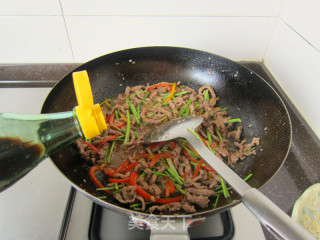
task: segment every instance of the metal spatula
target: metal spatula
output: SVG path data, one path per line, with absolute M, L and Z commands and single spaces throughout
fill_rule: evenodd
M 195 150 L 220 176 L 242 197 L 242 201 L 247 208 L 252 212 L 267 229 L 279 239 L 301 240 L 304 239 L 314 239 L 305 229 L 293 220 L 276 205 L 258 190 L 250 186 L 242 179 L 222 161 L 211 152 L 197 136 L 192 133 L 203 121 L 203 117 L 184 117 L 171 120 L 156 128 L 144 136 L 145 142 L 155 142 L 166 141 L 178 138 L 185 138 Z

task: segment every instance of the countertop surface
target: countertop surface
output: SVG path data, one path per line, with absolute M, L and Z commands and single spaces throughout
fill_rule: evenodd
M 263 193 L 279 206 L 282 210 L 291 215 L 292 209 L 295 202 L 304 191 L 310 186 L 320 181 L 320 141 L 312 131 L 303 118 L 292 104 L 286 95 L 281 89 L 262 63 L 240 62 L 241 64 L 257 73 L 269 82 L 277 91 L 281 96 L 287 106 L 292 122 L 292 139 L 291 148 L 287 158 L 284 164 L 275 176 L 266 184 L 260 189 Z M 43 100 L 54 84 L 66 74 L 75 68 L 80 64 L 30 64 L 26 65 L 0 65 L 0 96 L 3 97 L 8 91 L 4 88 L 12 88 L 23 87 L 25 88 L 42 87 L 40 99 Z M 39 194 L 42 188 L 51 187 L 49 188 L 60 187 L 60 194 L 67 194 L 70 189 L 68 182 L 60 175 L 56 169 L 52 168 L 48 174 L 52 179 L 48 179 L 42 183 L 28 183 L 29 190 L 35 192 L 31 193 L 25 191 L 25 186 L 20 186 L 18 182 L 13 188 L 20 188 L 22 195 L 28 196 L 28 194 Z M 58 203 L 53 206 L 48 206 L 48 212 L 42 214 L 46 215 L 41 219 L 47 219 L 49 227 L 60 227 L 59 223 L 53 223 L 50 219 L 50 211 L 60 211 L 63 215 L 65 203 L 68 199 L 63 199 L 61 203 Z M 34 109 L 40 110 L 42 102 L 28 102 L 28 104 L 35 106 L 31 109 L 25 108 L 25 103 L 19 107 L 21 113 L 36 113 Z M 21 209 L 15 209 L 20 210 L 27 209 L 30 215 L 32 215 L 32 208 L 37 208 L 37 203 L 21 203 Z M 19 105 L 19 102 L 11 103 L 1 104 L 0 112 L 9 112 L 11 108 L 10 104 Z M 37 174 L 42 170 L 41 167 L 47 164 L 52 164 L 48 161 L 44 161 L 41 165 L 29 174 Z M 11 190 L 9 189 L 0 195 L 0 203 L 4 200 Z M 269 233 L 265 231 L 266 239 L 274 239 Z M 21 198 L 18 194 L 12 202 L 19 202 Z M 2 212 L 8 207 L 1 204 L 0 211 Z M 15 89 L 17 98 L 19 100 L 19 90 Z M 1 217 L 0 226 L 3 228 L 2 219 Z M 31 223 L 26 219 L 27 224 L 37 224 Z M 6 231 L 2 228 L 1 232 Z

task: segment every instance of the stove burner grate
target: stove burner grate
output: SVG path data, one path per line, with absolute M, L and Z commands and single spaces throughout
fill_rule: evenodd
M 143 228 L 135 228 L 134 229 L 132 225 L 130 231 L 130 221 L 128 217 L 113 212 L 103 208 L 97 204 L 93 203 L 90 222 L 89 231 L 88 235 L 90 240 L 118 239 L 137 239 L 141 240 L 145 239 L 149 239 L 150 235 L 150 230 Z M 189 232 L 191 240 L 228 240 L 233 238 L 234 232 L 234 224 L 229 210 L 214 216 L 207 217 L 205 222 L 189 229 Z M 212 236 L 200 236 L 205 232 L 209 231 L 216 222 L 220 230 L 216 232 L 210 233 L 208 234 Z M 220 215 L 220 218 L 216 217 Z

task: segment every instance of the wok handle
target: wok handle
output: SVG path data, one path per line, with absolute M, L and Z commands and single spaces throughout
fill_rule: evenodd
M 144 223 L 148 225 L 151 230 L 150 240 L 190 240 L 190 237 L 188 232 L 188 228 L 195 225 L 200 224 L 204 222 L 205 218 L 173 218 L 167 217 L 169 218 L 159 219 L 158 218 L 156 222 L 153 221 L 156 219 L 143 219 Z
M 252 188 L 243 195 L 242 200 L 244 204 L 259 220 L 271 233 L 279 239 L 302 240 L 314 240 L 314 237 L 308 232 L 300 225 L 291 218 L 269 199 L 257 189 Z
M 155 229 L 151 228 L 151 231 L 150 240 L 173 240 L 171 239 L 180 240 L 190 240 L 190 237 L 188 233 L 187 228 L 185 229 L 181 228 L 176 226 L 177 224 L 175 223 L 175 229 L 170 229 L 170 228 L 162 230 L 160 229 Z
M 192 226 L 200 224 L 204 222 L 205 218 L 179 218 L 171 219 L 168 217 L 169 218 L 158 221 L 158 225 L 154 226 L 156 225 L 148 224 L 151 229 L 151 231 L 150 240 L 173 240 L 171 239 L 178 240 L 190 240 L 190 237 L 188 232 L 188 228 Z

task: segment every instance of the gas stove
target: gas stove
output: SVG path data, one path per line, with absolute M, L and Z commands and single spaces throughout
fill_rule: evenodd
M 53 165 L 48 158 L 15 185 L 0 194 L 0 215 L 1 236 L 5 239 L 72 239 L 148 239 L 150 234 L 149 230 L 133 224 L 128 217 L 120 215 L 98 206 L 83 195 L 72 188 L 68 182 Z M 311 130 L 269 73 L 262 63 L 251 63 L 245 62 L 241 64 L 253 70 L 273 85 L 285 101 L 292 119 L 293 129 L 293 138 L 291 150 L 285 163 L 276 176 L 260 190 L 281 208 L 290 215 L 294 202 L 305 189 L 320 179 L 318 170 L 320 166 L 320 147 L 319 140 Z M 260 224 L 256 218 L 240 203 L 230 210 L 221 214 L 206 218 L 204 222 L 189 229 L 191 239 L 274 239 Z M 44 79 L 0 80 L 0 112 L 8 112 L 24 114 L 38 114 L 47 95 L 57 80 L 48 78 Z M 45 74 L 48 67 L 51 71 L 60 67 L 40 66 L 30 66 Z M 22 75 L 23 66 L 16 69 L 18 75 Z M 61 65 L 64 71 L 67 72 L 65 65 Z M 72 65 L 70 71 L 76 66 Z M 0 79 L 5 79 L 1 75 Z
M 150 230 L 146 227 L 135 224 L 129 217 L 112 212 L 97 205 L 77 191 L 73 189 L 71 189 L 59 238 L 68 240 L 77 239 L 101 240 L 110 239 L 123 240 L 138 239 L 140 240 L 149 239 L 150 235 Z M 229 239 L 238 240 L 246 238 L 250 240 L 265 239 L 262 229 L 257 219 L 241 204 L 228 211 L 206 218 L 204 222 L 188 229 L 191 239 L 214 240 L 227 240 Z M 171 225 L 169 227 L 175 227 Z

